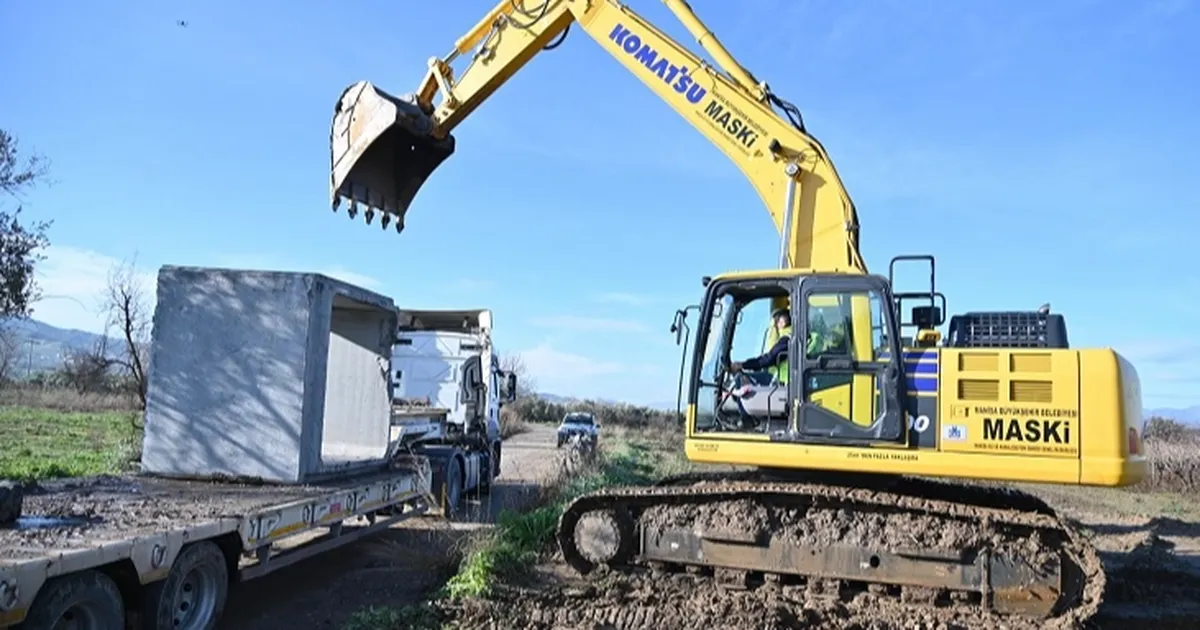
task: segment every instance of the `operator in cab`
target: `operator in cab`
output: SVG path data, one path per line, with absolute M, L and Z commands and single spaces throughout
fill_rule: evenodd
M 743 373 L 747 370 L 760 374 L 746 374 L 752 381 L 764 385 L 775 380 L 785 384 L 788 382 L 788 368 L 787 364 L 788 350 L 792 329 L 790 312 L 788 308 L 782 307 L 772 311 L 772 318 L 778 337 L 776 341 L 766 353 L 740 362 L 732 362 L 730 368 L 733 373 Z M 767 374 L 761 374 L 765 370 Z
M 777 340 L 766 353 L 740 362 L 732 362 L 730 368 L 733 373 L 742 373 L 757 384 L 764 385 L 774 381 L 787 385 L 789 376 L 788 351 L 792 330 L 790 310 L 786 307 L 781 307 L 772 312 L 773 323 L 776 329 Z M 810 331 L 806 346 L 806 355 L 811 358 L 817 355 L 825 346 L 824 339 L 815 331 Z M 746 374 L 747 370 L 757 374 Z

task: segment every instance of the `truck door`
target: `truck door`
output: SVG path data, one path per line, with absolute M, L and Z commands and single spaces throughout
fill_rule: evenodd
M 794 336 L 789 354 L 801 360 L 790 362 L 792 396 L 799 401 L 796 429 L 803 439 L 821 442 L 898 442 L 906 437 L 903 406 L 903 369 L 890 293 L 885 280 L 876 276 L 813 275 L 800 278 L 799 299 L 792 302 Z

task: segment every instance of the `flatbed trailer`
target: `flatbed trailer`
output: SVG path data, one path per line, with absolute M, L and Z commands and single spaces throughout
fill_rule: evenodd
M 0 629 L 47 630 L 66 620 L 81 630 L 211 630 L 218 625 L 230 586 L 351 542 L 412 516 L 427 514 L 453 518 L 465 491 L 486 492 L 500 471 L 499 405 L 516 394 L 515 376 L 501 371 L 491 348 L 490 310 L 398 310 L 390 298 L 318 274 L 165 266 L 159 270 L 140 473 L 56 481 L 29 489 L 17 525 L 0 525 Z M 417 355 L 394 350 L 411 339 L 456 342 L 447 352 L 423 346 Z M 426 391 L 418 405 L 395 395 L 400 388 Z
M 35 488 L 25 495 L 24 515 L 16 527 L 0 528 L 0 626 L 43 630 L 43 619 L 56 619 L 65 606 L 76 606 L 81 628 L 107 630 L 129 627 L 163 630 L 170 628 L 214 628 L 221 615 L 230 584 L 256 578 L 298 561 L 354 541 L 407 518 L 428 512 L 433 499 L 430 492 L 432 473 L 426 457 L 410 457 L 388 470 L 325 484 L 291 486 L 227 482 L 182 481 L 134 474 L 63 480 Z

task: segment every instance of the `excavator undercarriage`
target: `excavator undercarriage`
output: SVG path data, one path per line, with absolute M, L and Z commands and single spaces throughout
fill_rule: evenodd
M 1080 622 L 1094 614 L 1104 587 L 1104 575 L 1096 551 L 1050 507 L 1032 495 L 1006 487 L 942 482 L 916 478 L 863 475 L 800 479 L 793 473 L 754 472 L 738 473 L 696 473 L 667 479 L 654 486 L 605 489 L 580 497 L 569 505 L 559 521 L 558 541 L 568 565 L 586 575 L 602 564 L 616 571 L 686 572 L 699 580 L 739 589 L 753 589 L 766 584 L 807 589 L 809 595 L 849 598 L 862 590 L 919 606 L 969 605 L 1001 615 Z

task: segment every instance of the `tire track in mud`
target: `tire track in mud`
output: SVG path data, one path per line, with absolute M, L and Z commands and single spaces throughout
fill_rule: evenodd
M 726 628 L 730 630 L 770 630 L 785 628 L 819 628 L 892 630 L 920 628 L 1007 628 L 1021 630 L 1045 627 L 1040 622 L 1020 623 L 970 608 L 926 609 L 876 597 L 864 592 L 846 602 L 806 595 L 805 590 L 766 586 L 752 591 L 731 591 L 705 583 L 695 584 L 688 575 L 646 575 L 605 576 L 586 584 L 570 585 L 552 577 L 535 587 L 505 589 L 488 601 L 478 600 L 442 605 L 442 613 L 464 627 L 524 630 L 642 630 Z

